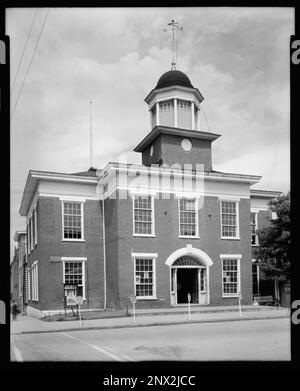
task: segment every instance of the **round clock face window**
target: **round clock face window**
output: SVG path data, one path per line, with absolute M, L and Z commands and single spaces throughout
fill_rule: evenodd
M 154 155 L 153 154 L 153 149 L 154 151 L 153 145 L 151 145 L 150 150 L 150 156 Z
M 188 139 L 183 139 L 181 143 L 182 148 L 186 151 L 190 151 L 192 147 L 192 144 L 190 140 Z

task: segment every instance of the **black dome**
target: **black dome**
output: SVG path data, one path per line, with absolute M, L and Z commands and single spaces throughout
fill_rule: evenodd
M 177 85 L 185 87 L 193 88 L 193 86 L 191 83 L 190 79 L 182 72 L 178 70 L 170 70 L 163 74 L 158 81 L 157 85 L 156 85 L 155 89 L 163 88 L 172 86 Z

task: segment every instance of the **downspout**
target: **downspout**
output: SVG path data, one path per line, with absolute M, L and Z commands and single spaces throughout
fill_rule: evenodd
M 106 244 L 105 225 L 105 210 L 104 195 L 103 193 L 102 206 L 102 213 L 103 219 L 102 217 L 103 227 L 103 264 L 104 282 L 104 311 L 107 307 L 107 301 L 106 282 Z

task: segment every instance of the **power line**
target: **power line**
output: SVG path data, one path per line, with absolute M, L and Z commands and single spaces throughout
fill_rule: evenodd
M 31 59 L 23 80 L 23 82 L 18 96 L 12 113 L 10 118 L 11 120 L 13 116 L 17 106 L 18 101 L 22 92 L 26 79 L 32 64 L 35 53 L 41 36 L 43 30 L 48 16 L 50 10 L 48 9 L 47 13 L 42 26 L 36 43 Z
M 27 36 L 25 44 L 20 58 L 19 61 L 17 69 L 13 83 L 11 89 L 10 94 L 12 94 L 14 87 L 18 74 L 20 66 L 24 56 L 24 54 L 26 50 L 27 45 L 31 34 L 34 23 L 37 15 L 38 9 L 36 9 L 34 16 L 32 20 L 31 26 Z

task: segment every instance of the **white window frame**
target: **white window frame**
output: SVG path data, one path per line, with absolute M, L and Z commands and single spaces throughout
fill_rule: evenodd
M 84 208 L 83 206 L 85 202 L 81 199 L 79 200 L 71 199 L 67 199 L 63 198 L 64 199 L 61 199 L 62 219 L 62 241 L 71 242 L 83 242 L 85 241 L 84 236 Z M 81 238 L 64 238 L 64 203 L 76 203 L 81 205 Z
M 30 251 L 34 250 L 33 249 L 33 230 L 32 215 L 29 220 L 30 226 Z
M 31 301 L 39 302 L 37 301 L 39 300 L 38 293 L 39 289 L 38 288 L 38 261 L 36 261 L 32 264 L 31 268 L 32 272 L 31 271 L 32 277 L 32 297 Z
M 241 292 L 241 285 L 240 266 L 240 261 L 242 257 L 242 255 L 240 254 L 220 254 L 221 263 L 222 273 L 222 298 L 239 297 L 239 292 Z M 229 293 L 224 293 L 224 285 L 223 278 L 224 274 L 223 265 L 223 260 L 236 260 L 237 262 L 237 281 L 238 279 L 237 286 L 237 293 L 233 293 L 227 294 Z
M 134 266 L 133 270 L 134 286 L 134 296 L 135 294 L 137 300 L 157 300 L 156 279 L 156 259 L 158 255 L 157 253 L 132 253 L 132 255 Z M 152 282 L 153 288 L 153 292 L 152 296 L 136 296 L 136 259 L 151 259 L 152 261 L 153 275 L 153 284 Z
M 132 208 L 133 228 L 133 236 L 136 237 L 155 237 L 155 221 L 154 202 L 154 195 L 145 193 L 144 194 L 140 193 L 133 193 L 132 196 Z M 136 233 L 135 230 L 135 198 L 138 197 L 151 197 L 151 234 L 146 234 Z
M 220 215 L 221 233 L 221 239 L 232 240 L 240 240 L 239 223 L 239 200 L 233 199 L 227 199 L 224 198 L 220 199 Z M 236 236 L 223 236 L 223 232 L 222 211 L 222 202 L 231 202 L 236 204 Z
M 36 247 L 37 243 L 37 216 L 36 207 L 33 212 L 34 218 L 34 233 L 35 231 L 34 240 L 34 244 Z
M 86 266 L 87 258 L 85 257 L 61 257 L 61 261 L 63 262 L 63 284 L 65 284 L 65 264 L 66 262 L 70 262 L 74 263 L 78 262 L 82 263 L 82 283 L 83 301 L 86 301 Z
M 253 246 L 257 246 L 259 245 L 258 240 L 257 229 L 258 231 L 258 212 L 256 211 L 251 210 L 250 213 L 250 219 L 251 235 L 251 245 Z M 255 239 L 255 244 L 252 244 L 252 227 L 251 214 L 254 214 L 255 216 L 255 232 L 256 230 Z
M 29 265 L 27 269 L 28 277 L 27 275 L 28 279 L 28 300 L 31 301 L 31 268 Z
M 179 232 L 178 237 L 181 238 L 189 238 L 193 239 L 194 238 L 199 239 L 199 225 L 198 206 L 198 198 L 194 197 L 193 198 L 187 197 L 180 197 L 182 198 L 178 198 L 178 216 Z M 196 224 L 195 231 L 195 235 L 182 235 L 180 231 L 180 201 L 181 199 L 185 199 L 194 200 L 195 202 L 195 218 Z

